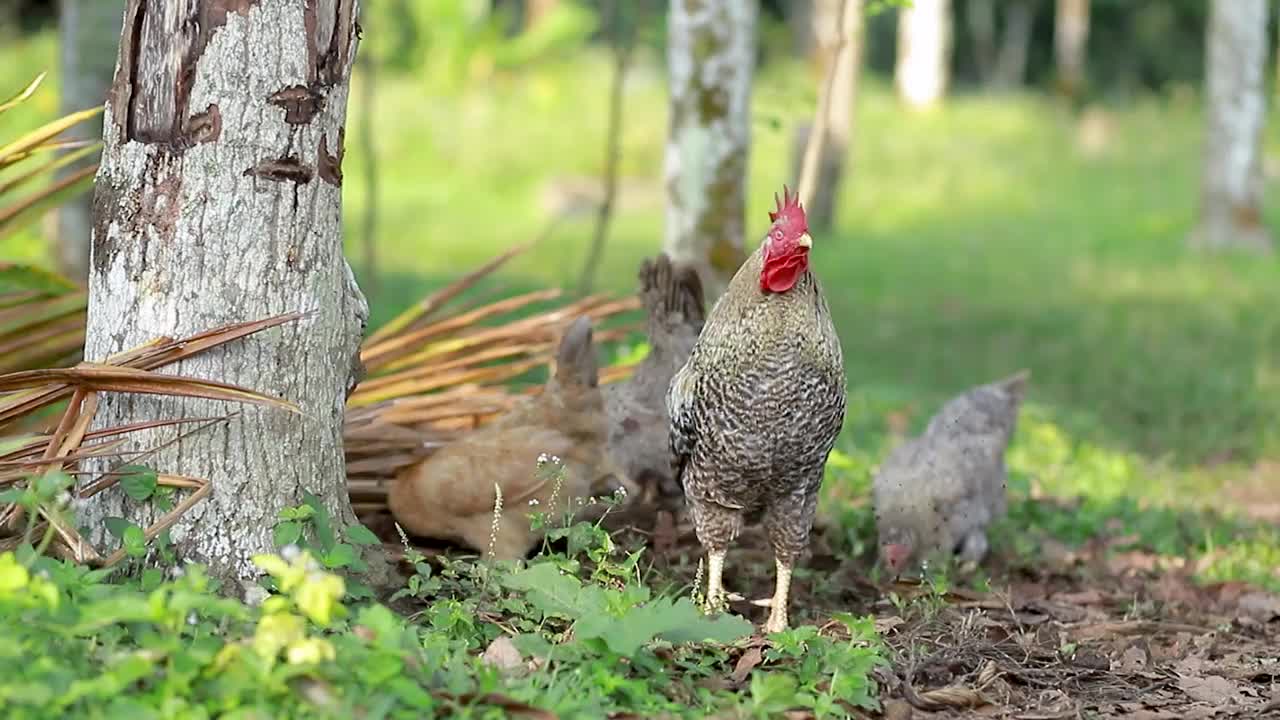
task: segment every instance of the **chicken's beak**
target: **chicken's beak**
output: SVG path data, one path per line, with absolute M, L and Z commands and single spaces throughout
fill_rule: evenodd
M 798 240 L 798 246 L 809 250 L 812 246 L 812 239 L 809 233 L 806 232 L 801 234 Z

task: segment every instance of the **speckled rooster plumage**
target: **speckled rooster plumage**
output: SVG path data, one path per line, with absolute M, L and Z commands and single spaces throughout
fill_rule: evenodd
M 724 595 L 722 575 L 727 550 L 746 521 L 762 519 L 776 557 L 777 579 L 765 633 L 787 628 L 791 570 L 808 543 L 825 463 L 844 421 L 846 390 L 841 347 L 819 281 L 807 265 L 812 242 L 798 197 L 785 190 L 770 218 L 773 223 L 760 247 L 743 263 L 711 311 L 688 361 L 673 378 L 667 396 L 676 477 L 681 481 L 699 540 L 708 553 L 707 605 L 720 606 Z

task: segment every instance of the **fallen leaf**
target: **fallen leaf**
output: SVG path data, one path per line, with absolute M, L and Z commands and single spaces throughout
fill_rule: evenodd
M 762 650 L 758 647 L 751 647 L 740 656 L 730 677 L 735 684 L 743 682 L 753 669 L 762 662 Z
M 885 635 L 906 621 L 902 617 L 895 616 L 882 617 L 878 617 L 874 619 L 874 626 L 877 632 L 881 635 Z
M 1136 673 L 1146 668 L 1149 659 L 1148 654 L 1143 648 L 1135 644 L 1126 648 L 1118 659 L 1112 661 L 1111 666 L 1112 672 L 1127 673 Z
M 523 659 L 520 652 L 515 646 L 510 637 L 506 635 L 501 635 L 493 640 L 482 655 L 482 661 L 503 671 L 510 671 L 523 666 Z
M 884 702 L 883 714 L 884 720 L 910 720 L 913 716 L 913 709 L 911 705 L 901 700 L 891 699 Z
M 1236 683 L 1223 677 L 1215 675 L 1196 676 L 1192 675 L 1181 675 L 1178 682 L 1179 688 L 1191 699 L 1220 706 L 1238 701 L 1240 697 L 1239 689 Z
M 1057 593 L 1051 596 L 1050 600 L 1055 603 L 1070 605 L 1088 605 L 1101 604 L 1105 599 L 1101 593 L 1095 589 L 1087 589 L 1082 591 Z

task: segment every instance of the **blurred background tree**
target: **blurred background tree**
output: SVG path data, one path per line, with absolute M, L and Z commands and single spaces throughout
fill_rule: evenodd
M 125 5 L 124 0 L 59 0 L 60 67 L 62 76 L 61 111 L 68 113 L 103 104 L 114 73 L 116 49 L 119 45 L 121 20 Z M 58 266 L 66 276 L 82 284 L 87 281 L 90 232 L 92 225 L 90 195 L 86 193 L 69 200 L 58 210 L 56 237 Z M 68 136 L 78 139 L 96 141 L 102 139 L 102 123 L 100 115 L 94 122 L 81 124 L 69 131 Z M 87 158 L 60 171 L 59 177 L 66 177 L 87 164 L 92 164 L 97 158 Z

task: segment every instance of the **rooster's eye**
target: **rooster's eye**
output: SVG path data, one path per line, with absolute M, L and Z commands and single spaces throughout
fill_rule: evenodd
M 783 233 L 779 230 L 775 230 L 773 234 L 774 239 L 780 241 L 783 237 Z

